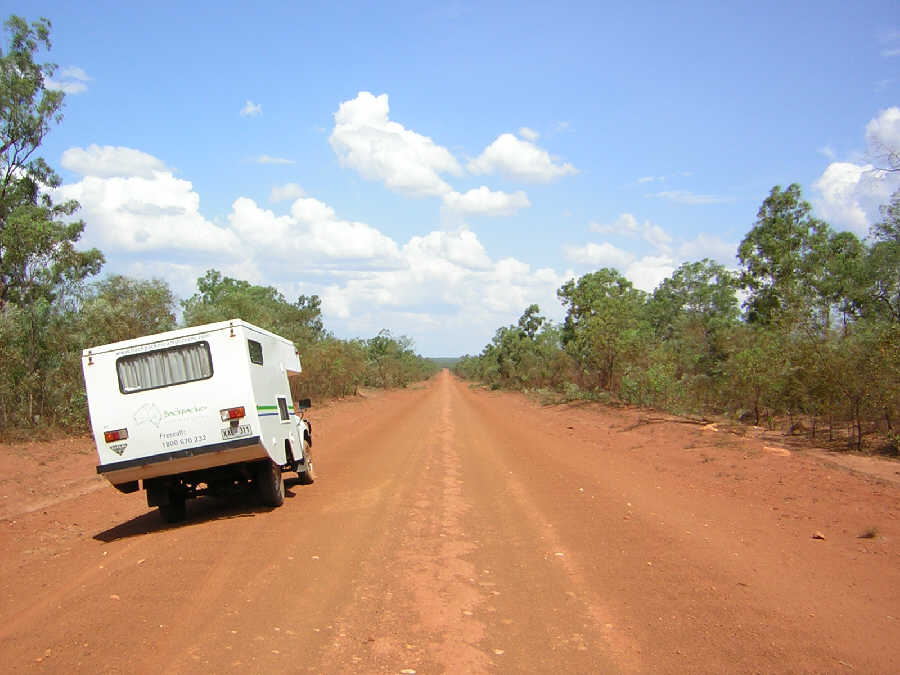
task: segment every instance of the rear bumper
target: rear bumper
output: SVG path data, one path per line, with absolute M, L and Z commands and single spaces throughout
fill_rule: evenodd
M 115 485 L 134 481 L 182 473 L 253 460 L 267 458 L 268 454 L 262 444 L 259 436 L 192 448 L 100 465 L 96 467 L 97 473 L 102 475 Z

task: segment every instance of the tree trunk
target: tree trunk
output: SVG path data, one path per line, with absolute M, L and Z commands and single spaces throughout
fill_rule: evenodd
M 854 404 L 854 408 L 856 421 L 857 435 L 857 451 L 861 453 L 862 445 L 862 425 L 860 415 L 861 404 L 861 400 L 857 399 Z
M 760 422 L 760 415 L 759 406 L 760 392 L 758 388 L 756 390 L 754 401 L 755 426 L 759 426 Z

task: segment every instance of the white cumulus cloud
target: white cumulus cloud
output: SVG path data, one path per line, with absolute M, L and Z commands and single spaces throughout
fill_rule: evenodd
M 717 236 L 701 233 L 693 239 L 681 243 L 677 249 L 681 261 L 697 261 L 708 258 L 733 268 L 736 263 L 736 255 L 739 244 L 735 242 L 728 242 Z
M 189 181 L 179 179 L 167 172 L 157 172 L 150 178 L 138 175 L 105 177 L 94 175 L 87 175 L 79 182 L 62 186 L 57 191 L 58 196 L 67 199 L 76 199 L 82 207 L 78 215 L 88 223 L 84 239 L 108 253 L 118 251 L 130 253 L 159 251 L 202 252 L 233 256 L 238 254 L 238 242 L 234 234 L 216 225 L 199 214 L 199 197 Z
M 528 264 L 511 258 L 492 261 L 485 255 L 477 255 L 478 244 L 474 234 L 465 230 L 455 233 L 433 233 L 412 239 L 401 251 L 406 264 L 398 269 L 369 273 L 329 287 L 326 293 L 326 304 L 334 303 L 342 309 L 344 319 L 355 318 L 357 325 L 369 324 L 369 332 L 377 331 L 391 315 L 406 314 L 429 315 L 435 323 L 434 331 L 448 331 L 455 327 L 468 333 L 479 323 L 490 333 L 500 324 L 513 320 L 532 302 L 538 302 L 545 310 L 552 310 L 558 303 L 554 292 L 567 278 L 548 269 L 533 270 Z M 461 249 L 476 254 L 475 261 L 465 255 L 457 257 Z
M 407 330 L 430 336 L 434 343 L 444 345 L 448 353 L 480 349 L 498 325 L 513 322 L 529 304 L 537 302 L 545 312 L 559 314 L 555 291 L 568 278 L 550 269 L 533 269 L 527 264 L 511 258 L 492 261 L 473 232 L 465 228 L 452 232 L 431 232 L 423 236 L 412 237 L 401 249 L 402 264 L 395 269 L 365 272 L 327 286 L 322 292 L 323 306 L 337 317 L 342 325 L 358 334 L 373 334 L 388 324 L 399 334 Z
M 865 139 L 870 154 L 875 158 L 891 162 L 892 157 L 895 162 L 900 160 L 900 107 L 891 107 L 880 112 L 878 116 L 870 121 L 866 126 Z M 887 166 L 881 166 L 878 168 L 890 168 Z
M 199 210 L 199 196 L 189 181 L 176 178 L 160 159 L 138 150 L 124 147 L 91 145 L 87 148 L 70 148 L 63 153 L 61 162 L 64 167 L 83 176 L 80 181 L 62 186 L 55 191 L 57 196 L 64 199 L 75 199 L 82 205 L 78 215 L 87 222 L 85 241 L 107 252 L 135 253 L 156 251 L 209 252 L 227 256 L 237 254 L 238 242 L 234 235 L 203 217 Z
M 389 118 L 389 103 L 387 94 L 375 96 L 369 92 L 360 92 L 356 98 L 342 103 L 334 115 L 335 125 L 329 140 L 332 148 L 343 166 L 354 169 L 367 179 L 381 181 L 391 190 L 418 196 L 442 196 L 452 191 L 440 174 L 460 175 L 460 166 L 451 153 L 428 137 L 410 130 Z
M 260 258 L 295 266 L 302 264 L 307 271 L 318 268 L 327 269 L 344 264 L 352 269 L 374 267 L 395 267 L 398 263 L 399 250 L 395 242 L 374 228 L 364 223 L 344 220 L 337 217 L 333 208 L 316 199 L 307 197 L 297 199 L 292 205 L 288 215 L 277 215 L 271 211 L 260 207 L 251 199 L 242 197 L 235 200 L 228 218 L 230 227 L 243 243 L 244 249 L 252 252 Z
M 633 283 L 635 287 L 649 292 L 653 290 L 660 282 L 673 273 L 676 268 L 676 261 L 670 256 L 664 253 L 639 257 L 628 251 L 619 248 L 608 242 L 596 243 L 590 242 L 580 246 L 564 246 L 563 250 L 567 259 L 576 264 L 597 269 L 607 267 L 617 270 Z
M 600 268 L 605 267 L 610 267 L 622 270 L 634 261 L 636 255 L 619 248 L 608 242 L 596 243 L 590 242 L 580 246 L 565 246 L 563 250 L 566 258 L 572 262 L 582 265 L 587 265 Z
M 404 255 L 412 259 L 429 260 L 442 259 L 465 268 L 474 269 L 486 269 L 490 267 L 491 263 L 486 251 L 475 234 L 465 227 L 456 232 L 443 232 L 433 231 L 424 236 L 414 236 L 404 247 Z
M 499 191 L 492 191 L 485 186 L 470 190 L 463 194 L 454 191 L 443 195 L 444 204 L 447 209 L 467 215 L 481 215 L 504 216 L 512 215 L 519 210 L 530 206 L 529 200 L 525 192 L 519 190 L 512 194 Z
M 885 174 L 870 164 L 859 165 L 849 162 L 832 162 L 813 185 L 819 194 L 813 199 L 816 209 L 817 215 L 836 227 L 850 230 L 862 236 L 866 235 L 870 225 L 878 221 L 880 217 L 879 207 L 888 202 L 893 191 L 900 187 L 900 178 L 894 174 Z
M 631 281 L 636 288 L 651 293 L 663 280 L 672 275 L 676 268 L 676 261 L 668 256 L 662 255 L 660 256 L 646 256 L 634 261 L 623 270 L 624 275 Z
M 636 237 L 640 237 L 658 249 L 667 250 L 672 241 L 672 237 L 661 227 L 647 220 L 641 224 L 632 213 L 622 213 L 615 222 L 606 224 L 597 222 L 590 223 L 589 230 L 603 234 L 613 234 Z
M 595 268 L 610 267 L 617 269 L 638 288 L 649 292 L 655 289 L 662 280 L 671 275 L 681 262 L 710 258 L 731 267 L 735 265 L 736 243 L 725 241 L 718 236 L 701 233 L 691 240 L 676 239 L 661 227 L 648 220 L 642 222 L 631 213 L 622 213 L 613 223 L 591 222 L 589 228 L 592 232 L 642 240 L 651 246 L 653 252 L 642 255 L 620 248 L 609 242 L 590 242 L 579 246 L 567 245 L 562 248 L 567 259 L 578 265 Z
M 479 156 L 468 163 L 467 168 L 472 174 L 493 174 L 497 173 L 519 180 L 544 183 L 579 172 L 574 166 L 568 163 L 556 163 L 547 151 L 537 146 L 528 136 L 527 130 L 524 138 L 519 138 L 510 133 L 503 133 L 489 145 Z
M 76 147 L 70 148 L 63 152 L 61 163 L 64 168 L 84 176 L 109 177 L 133 177 L 152 178 L 156 172 L 170 172 L 164 162 L 153 156 L 135 149 L 118 146 L 100 146 L 93 144 L 86 148 Z
M 900 108 L 892 107 L 882 111 L 866 125 L 865 142 L 873 163 L 859 163 L 848 161 L 835 161 L 830 164 L 813 186 L 818 193 L 812 200 L 818 215 L 835 227 L 848 229 L 862 236 L 867 234 L 870 226 L 880 220 L 880 206 L 888 203 L 893 192 L 900 187 L 900 173 L 881 171 L 891 159 L 891 152 L 896 159 L 900 153 Z

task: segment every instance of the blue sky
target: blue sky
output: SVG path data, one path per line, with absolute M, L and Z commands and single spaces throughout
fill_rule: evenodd
M 613 265 L 648 292 L 682 262 L 710 257 L 735 267 L 735 250 L 772 186 L 799 182 L 821 218 L 864 236 L 900 179 L 877 172 L 879 147 L 900 148 L 900 13 L 897 2 L 608 3 L 112 3 L 37 2 L 6 11 L 52 20 L 53 51 L 41 56 L 61 65 L 53 82 L 68 92 L 64 122 L 50 133 L 41 153 L 65 179 L 59 195 L 79 199 L 87 226 L 82 242 L 105 251 L 107 272 L 166 279 L 181 299 L 193 293 L 196 279 L 208 268 L 281 289 L 289 299 L 315 292 L 322 297 L 326 326 L 340 337 L 370 337 L 383 328 L 410 336 L 423 355 L 447 356 L 479 352 L 498 326 L 510 324 L 533 302 L 555 320 L 563 314 L 554 292 L 568 278 Z

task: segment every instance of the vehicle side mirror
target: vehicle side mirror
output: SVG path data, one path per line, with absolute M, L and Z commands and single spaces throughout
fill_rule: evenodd
M 311 399 L 307 398 L 298 400 L 298 410 L 305 410 L 311 408 Z

